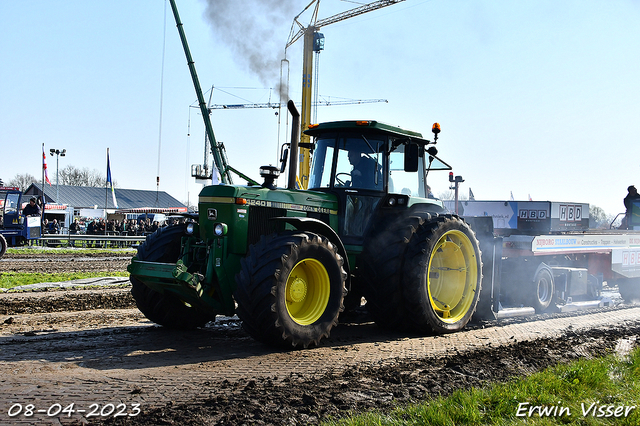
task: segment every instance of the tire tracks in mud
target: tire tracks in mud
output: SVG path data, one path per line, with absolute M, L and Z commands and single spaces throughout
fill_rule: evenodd
M 316 424 L 325 418 L 365 410 L 388 410 L 399 404 L 416 402 L 462 389 L 526 375 L 552 365 L 577 359 L 599 356 L 639 344 L 634 339 L 640 332 L 640 307 L 632 305 L 561 314 L 549 314 L 471 324 L 462 332 L 440 336 L 422 336 L 384 331 L 369 322 L 344 321 L 320 347 L 289 352 L 270 349 L 252 340 L 242 329 L 237 317 L 220 317 L 202 329 L 186 332 L 168 331 L 149 322 L 136 308 L 127 286 L 122 288 L 54 289 L 17 293 L 0 293 L 0 424 L 120 424 L 153 425 L 161 424 L 210 425 L 246 424 L 275 425 Z M 140 404 L 142 414 L 128 418 L 87 418 L 85 414 L 6 418 L 10 405 L 29 403 L 47 408 L 57 403 L 87 407 L 91 404 Z M 91 261 L 56 263 L 91 266 Z M 96 258 L 94 269 L 104 260 Z
M 113 403 L 141 404 L 142 412 L 137 418 L 103 419 L 107 424 L 314 424 L 327 417 L 341 415 L 353 410 L 387 409 L 399 403 L 415 402 L 453 391 L 530 373 L 548 366 L 578 358 L 597 356 L 614 351 L 618 341 L 640 333 L 640 307 L 602 309 L 586 314 L 576 313 L 540 316 L 533 318 L 476 324 L 461 332 L 442 336 L 421 336 L 382 331 L 373 324 L 342 323 L 320 347 L 297 351 L 275 351 L 252 340 L 244 333 L 236 317 L 220 317 L 202 329 L 186 332 L 171 331 L 151 324 L 135 309 L 100 309 L 12 315 L 10 323 L 3 322 L 0 331 L 0 422 L 10 406 L 35 401 L 45 405 L 74 403 L 78 406 Z M 38 418 L 58 424 L 80 424 L 82 417 Z M 61 291 L 60 299 L 78 292 L 95 293 L 101 290 Z

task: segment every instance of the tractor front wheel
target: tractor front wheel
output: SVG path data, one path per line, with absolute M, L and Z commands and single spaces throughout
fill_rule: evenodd
M 346 292 L 345 283 L 347 276 L 343 268 L 343 260 L 333 245 L 326 238 L 313 233 L 288 232 L 264 237 L 249 249 L 249 254 L 241 261 L 241 270 L 236 277 L 237 287 L 234 297 L 238 305 L 237 312 L 243 323 L 243 327 L 253 338 L 266 344 L 294 348 L 306 347 L 318 344 L 322 338 L 328 337 L 333 326 L 337 325 L 339 313 L 344 309 L 343 300 Z
M 204 326 L 208 322 L 214 319 L 214 316 L 185 304 L 177 295 L 169 292 L 161 293 L 153 290 L 131 275 L 130 280 L 132 284 L 131 293 L 140 311 L 150 320 L 167 328 L 180 329 L 191 329 Z M 138 260 L 163 263 L 176 263 L 179 257 L 181 248 L 181 239 L 184 234 L 184 226 L 171 226 L 162 228 L 150 235 L 138 249 L 137 256 Z
M 471 318 L 476 308 L 481 289 L 482 273 L 482 264 L 478 241 L 470 227 L 459 217 L 452 215 L 440 215 L 421 225 L 408 247 L 404 267 L 404 300 L 408 313 L 407 318 L 414 329 L 420 332 L 448 333 L 461 330 Z

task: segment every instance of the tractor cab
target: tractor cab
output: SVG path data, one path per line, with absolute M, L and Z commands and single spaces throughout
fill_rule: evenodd
M 437 133 L 433 142 L 423 139 L 421 134 L 373 121 L 343 121 L 312 125 L 305 133 L 315 137 L 313 156 L 309 180 L 309 189 L 337 194 L 341 209 L 339 233 L 346 244 L 362 244 L 367 228 L 376 215 L 394 214 L 399 210 L 407 211 L 420 205 L 421 211 L 442 212 L 444 207 L 439 200 L 429 199 L 427 195 L 427 177 L 430 170 L 451 170 L 450 166 L 438 158 L 436 149 Z M 439 132 L 439 125 L 433 129 Z
M 0 229 L 9 229 L 18 227 L 22 225 L 21 210 L 22 212 L 21 202 L 22 194 L 17 187 L 0 187 Z
M 32 239 L 40 238 L 40 217 L 26 217 L 22 215 L 22 201 L 23 193 L 16 187 L 0 187 L 0 258 L 3 255 L 7 247 L 11 247 L 21 245 Z

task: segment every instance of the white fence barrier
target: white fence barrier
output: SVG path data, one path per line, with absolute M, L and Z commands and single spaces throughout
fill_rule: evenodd
M 91 247 L 114 248 L 134 247 L 145 241 L 146 236 L 131 236 L 109 235 L 95 235 L 73 234 L 46 234 L 37 240 L 32 240 L 32 244 L 53 247 L 67 246 L 72 247 Z

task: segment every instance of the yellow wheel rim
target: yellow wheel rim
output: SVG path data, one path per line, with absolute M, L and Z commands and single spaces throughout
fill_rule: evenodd
M 306 259 L 297 263 L 292 270 L 288 277 L 285 290 L 286 304 L 287 310 L 291 318 L 297 323 L 303 325 L 308 325 L 312 324 L 320 318 L 327 308 L 330 294 L 330 283 L 329 276 L 324 266 L 318 261 L 314 259 Z
M 468 236 L 462 232 L 457 230 L 447 231 L 440 239 L 432 252 L 429 262 L 427 281 L 430 302 L 432 307 L 441 320 L 447 323 L 455 323 L 464 318 L 472 306 L 478 286 L 478 273 L 476 256 L 474 248 Z

